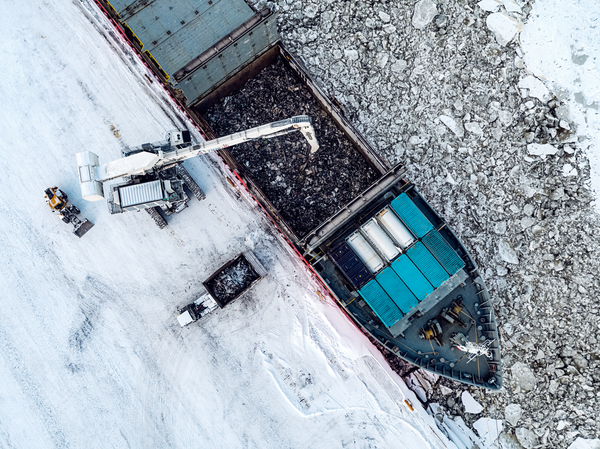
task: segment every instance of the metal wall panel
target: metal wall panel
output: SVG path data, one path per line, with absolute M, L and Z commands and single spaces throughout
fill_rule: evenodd
M 403 254 L 392 263 L 391 266 L 396 273 L 402 280 L 416 297 L 420 302 L 433 292 L 434 288 L 426 278 L 408 257 L 406 254 Z
M 453 275 L 466 265 L 464 262 L 448 244 L 438 231 L 434 230 L 423 237 L 422 242 L 440 263 L 450 276 Z
M 156 1 L 125 21 L 144 45 L 144 50 L 149 50 L 166 72 L 171 75 L 235 29 L 254 16 L 254 12 L 242 0 L 223 0 L 216 2 L 209 6 L 206 1 L 189 1 L 179 0 L 175 2 L 163 1 Z
M 279 40 L 276 17 L 272 17 L 258 25 L 252 30 L 246 33 L 232 45 L 226 48 L 217 56 L 212 58 L 194 72 L 180 82 L 175 86 L 184 92 L 190 104 L 199 97 L 203 96 L 234 75 L 244 66 L 249 63 L 266 49 Z
M 149 53 L 176 88 L 181 89 L 186 96 L 189 106 L 210 92 L 237 73 L 279 40 L 276 14 L 267 17 L 264 10 L 256 14 L 244 0 L 115 0 L 110 3 L 119 14 L 119 20 L 131 30 L 137 43 L 143 44 L 143 51 Z M 171 77 L 178 72 L 176 80 Z M 244 29 L 248 30 L 242 35 Z
M 449 275 L 443 267 L 424 245 L 422 242 L 417 242 L 414 246 L 408 249 L 406 253 L 411 260 L 423 274 L 435 289 L 438 287 L 444 282 L 449 279 Z
M 131 0 L 108 0 L 112 6 L 120 15 L 125 13 L 125 10 L 129 8 L 134 9 L 139 8 L 141 3 L 144 4 L 149 4 L 157 0 L 139 0 L 135 1 Z
M 418 304 L 418 300 L 391 267 L 388 267 L 376 276 L 376 280 L 385 291 L 404 314 L 406 314 L 414 307 Z
M 395 304 L 385 292 L 381 286 L 374 280 L 365 285 L 359 292 L 362 297 L 381 320 L 385 326 L 389 328 L 401 319 L 403 315 L 399 308 Z
M 434 229 L 433 226 L 408 196 L 406 193 L 403 193 L 391 202 L 391 206 L 394 211 L 411 231 L 415 235 L 419 238 L 421 238 L 430 231 Z

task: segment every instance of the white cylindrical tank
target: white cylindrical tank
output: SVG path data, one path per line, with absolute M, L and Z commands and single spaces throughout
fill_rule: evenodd
M 371 273 L 375 273 L 383 268 L 384 264 L 381 258 L 363 236 L 358 231 L 349 236 L 346 241 L 349 245 L 365 264 Z
M 389 261 L 391 261 L 401 253 L 394 243 L 381 227 L 377 223 L 374 219 L 371 219 L 361 227 L 363 231 L 385 257 Z
M 407 248 L 411 244 L 416 240 L 409 231 L 395 214 L 395 213 L 388 208 L 386 208 L 377 215 L 377 219 L 394 238 L 403 249 Z
M 98 157 L 95 153 L 88 151 L 76 153 L 82 197 L 88 201 L 98 201 L 104 199 L 102 184 L 96 179 L 96 169 L 99 165 L 99 161 Z

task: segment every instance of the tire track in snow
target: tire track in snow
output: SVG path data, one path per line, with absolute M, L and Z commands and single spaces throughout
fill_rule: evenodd
M 54 447 L 59 448 L 69 448 L 70 444 L 64 432 L 60 427 L 53 409 L 47 401 L 29 372 L 27 367 L 19 350 L 13 345 L 12 340 L 5 331 L 2 321 L 0 321 L 0 345 L 2 357 L 8 364 L 9 369 L 13 373 L 13 377 L 20 387 L 22 392 L 37 412 L 36 415 L 41 421 L 45 431 L 48 435 Z

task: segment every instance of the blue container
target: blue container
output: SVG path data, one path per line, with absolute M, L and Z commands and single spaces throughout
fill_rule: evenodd
M 447 272 L 451 276 L 465 266 L 464 262 L 448 244 L 438 231 L 434 230 L 425 235 L 422 240 L 423 243 L 436 258 Z
M 394 211 L 415 236 L 421 238 L 435 228 L 433 226 L 409 197 L 404 192 L 391 202 L 391 206 Z
M 376 281 L 374 280 L 366 284 L 359 292 L 362 297 L 381 320 L 385 326 L 389 328 L 401 319 L 403 315 L 399 308 L 395 304 Z
M 422 242 L 417 242 L 414 246 L 408 249 L 406 253 L 411 260 L 423 274 L 435 289 L 438 287 L 444 282 L 449 279 L 449 275 L 443 267 L 423 244 Z
M 348 244 L 344 243 L 332 250 L 329 254 L 331 258 L 338 267 L 344 274 L 356 289 L 360 289 L 364 285 L 373 278 L 372 274 L 349 246 Z
M 403 313 L 406 314 L 414 307 L 418 304 L 418 300 L 391 267 L 387 267 L 375 277 L 377 281 Z
M 430 283 L 409 258 L 406 254 L 403 254 L 392 263 L 391 266 L 396 273 L 406 285 L 420 302 L 433 292 L 434 288 Z

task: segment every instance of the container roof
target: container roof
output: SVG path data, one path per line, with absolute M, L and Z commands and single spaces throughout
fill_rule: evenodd
M 144 45 L 143 50 L 149 50 L 165 71 L 171 75 L 208 49 L 214 44 L 254 16 L 254 11 L 242 0 L 175 0 L 167 2 L 154 0 L 146 1 L 114 0 L 110 3 L 118 11 L 120 20 L 128 25 Z

